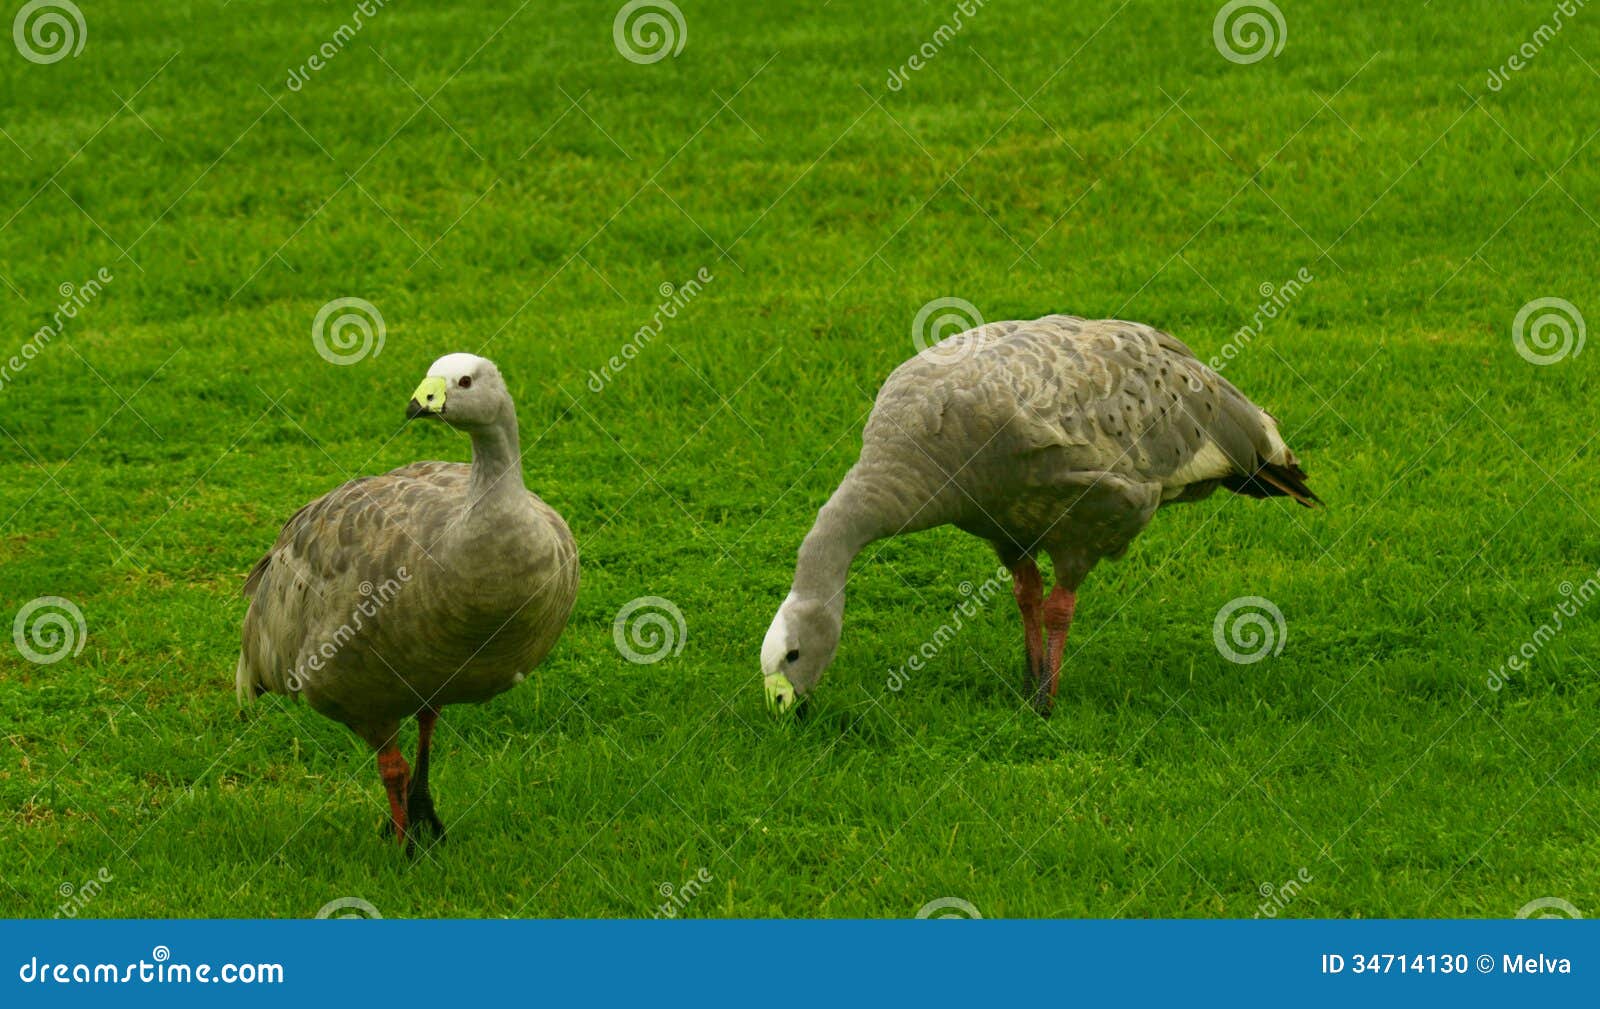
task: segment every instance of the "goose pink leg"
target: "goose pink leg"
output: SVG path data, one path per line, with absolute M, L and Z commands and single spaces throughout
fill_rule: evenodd
M 1044 662 L 1044 675 L 1039 682 L 1034 701 L 1036 709 L 1042 714 L 1048 715 L 1052 709 L 1058 685 L 1059 673 L 1064 655 L 1064 647 L 1075 609 L 1075 593 L 1057 584 L 1043 604 L 1043 617 L 1046 635 L 1046 644 Z
M 391 813 L 391 824 L 402 848 L 408 848 L 407 819 L 407 794 L 410 772 L 396 742 L 392 738 L 377 752 L 377 763 L 388 797 Z
M 1036 689 L 1044 674 L 1045 653 L 1042 628 L 1043 606 L 1043 586 L 1042 577 L 1035 561 L 1030 558 L 1025 558 L 1012 568 L 1013 591 L 1022 619 L 1025 636 L 1026 657 L 1030 682 Z

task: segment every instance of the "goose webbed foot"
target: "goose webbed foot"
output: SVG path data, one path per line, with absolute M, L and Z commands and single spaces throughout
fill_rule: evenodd
M 1031 654 L 1032 648 L 1024 660 L 1025 682 L 1028 695 L 1028 702 L 1041 716 L 1049 717 L 1053 703 L 1053 694 L 1049 689 L 1044 656 L 1040 654 Z
M 1042 717 L 1048 718 L 1052 715 L 1054 700 L 1054 693 L 1048 680 L 1042 677 L 1035 677 L 1033 683 L 1033 691 L 1030 702 L 1035 711 Z
M 418 836 L 431 834 L 435 843 L 444 841 L 446 837 L 445 827 L 436 812 L 431 795 L 426 788 L 417 788 L 420 778 L 414 780 L 412 788 L 408 797 L 407 812 L 411 833 Z
M 413 800 L 408 803 L 407 817 L 408 821 L 408 833 L 417 834 L 419 827 L 425 827 L 441 841 L 445 838 L 445 831 L 429 797 L 422 805 Z M 392 820 L 386 820 L 380 825 L 379 836 L 385 839 L 394 838 L 395 826 Z

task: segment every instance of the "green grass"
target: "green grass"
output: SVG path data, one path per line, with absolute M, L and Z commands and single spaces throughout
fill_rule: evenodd
M 44 666 L 0 646 L 0 914 L 50 917 L 63 885 L 111 875 L 83 916 L 307 916 L 337 896 L 365 897 L 387 916 L 639 916 L 703 868 L 712 878 L 684 915 L 907 916 L 935 897 L 964 897 L 988 916 L 1247 916 L 1302 869 L 1309 879 L 1281 916 L 1506 916 L 1543 895 L 1599 912 L 1596 611 L 1583 611 L 1500 691 L 1484 682 L 1597 566 L 1593 351 L 1537 368 L 1513 351 L 1511 321 L 1529 300 L 1559 295 L 1596 317 L 1600 12 L 1579 15 L 1497 93 L 1485 79 L 1550 16 L 1550 3 L 1292 3 L 1280 56 L 1237 66 L 1212 46 L 1213 3 L 990 3 L 897 93 L 885 81 L 945 20 L 953 4 L 682 4 L 689 34 L 679 57 L 637 66 L 612 45 L 612 5 L 505 2 L 389 7 L 297 93 L 284 82 L 348 18 L 352 3 L 84 4 L 89 32 L 81 55 L 43 66 L 0 51 L 0 316 L 9 357 L 51 316 L 61 286 L 108 268 L 115 280 L 0 391 L 0 617 L 45 594 L 71 598 L 88 624 L 81 654 Z M 881 544 L 855 566 L 841 652 L 804 722 L 778 726 L 763 711 L 755 655 L 811 517 L 850 463 L 877 383 L 912 350 L 909 322 L 930 298 L 964 296 L 992 320 L 1061 311 L 1150 321 L 1211 356 L 1302 266 L 1317 278 L 1228 366 L 1229 377 L 1280 417 L 1328 510 L 1224 497 L 1162 513 L 1123 561 L 1100 567 L 1083 590 L 1056 717 L 1044 722 L 1024 706 L 1017 618 L 1004 593 L 897 692 L 885 683 L 993 568 L 988 546 L 948 528 Z M 529 484 L 565 515 L 581 542 L 584 585 L 568 632 L 534 680 L 486 705 L 445 711 L 434 782 L 450 841 L 409 865 L 378 838 L 383 796 L 370 755 L 343 727 L 275 697 L 240 715 L 232 698 L 243 576 L 297 506 L 346 479 L 423 458 L 466 458 L 467 444 L 440 427 L 400 428 L 405 399 L 433 357 L 460 349 L 494 356 L 518 395 Z M 309 340 L 318 308 L 347 295 L 379 305 L 388 327 L 383 353 L 348 368 L 324 363 Z M 612 642 L 612 616 L 644 594 L 672 599 L 687 621 L 683 652 L 651 666 L 625 663 Z M 1287 621 L 1282 653 L 1251 666 L 1227 662 L 1211 641 L 1218 608 L 1246 594 L 1271 598 Z M 679 284 L 704 266 L 716 279 L 599 394 L 585 384 Z

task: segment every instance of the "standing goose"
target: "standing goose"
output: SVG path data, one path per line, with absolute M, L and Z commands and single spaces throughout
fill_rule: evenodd
M 348 726 L 374 749 L 391 810 L 390 827 L 409 852 L 414 832 L 424 827 L 444 836 L 428 787 L 429 750 L 438 712 L 447 704 L 485 701 L 523 680 L 551 649 L 568 620 L 579 585 L 577 545 L 561 516 L 524 487 L 514 404 L 494 363 L 472 354 L 453 354 L 437 359 L 410 400 L 407 417 L 434 417 L 472 437 L 472 463 L 420 462 L 345 484 L 299 509 L 246 579 L 244 594 L 249 600 L 235 684 L 241 705 L 266 691 L 304 698 L 319 712 Z M 420 734 L 414 776 L 397 747 L 400 722 L 415 714 Z
M 864 432 L 860 457 L 825 505 L 799 549 L 793 585 L 764 636 L 761 658 L 767 704 L 782 713 L 813 688 L 835 655 L 841 632 L 845 584 L 853 558 L 878 539 L 949 524 L 990 541 L 1013 577 L 1014 594 L 1022 617 L 1034 707 L 1046 715 L 1052 707 L 1077 588 L 1099 559 L 1120 556 L 1163 503 L 1200 500 L 1220 486 L 1250 497 L 1288 496 L 1308 508 L 1319 502 L 1273 419 L 1173 337 L 1144 324 L 1053 315 L 1038 320 L 997 322 L 950 337 L 900 365 L 883 384 Z M 1034 555 L 1049 554 L 1057 583 L 1046 599 Z

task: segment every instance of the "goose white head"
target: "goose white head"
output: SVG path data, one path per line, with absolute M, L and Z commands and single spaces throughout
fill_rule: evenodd
M 490 427 L 500 421 L 505 411 L 511 408 L 511 399 L 498 369 L 491 360 L 467 353 L 453 353 L 440 358 L 429 368 L 427 375 L 411 396 L 407 411 L 408 418 L 433 417 L 465 430 Z
M 786 713 L 813 689 L 833 659 L 838 647 L 842 623 L 842 605 L 836 608 L 821 600 L 801 598 L 792 592 L 783 602 L 769 627 L 762 646 L 761 661 L 767 705 L 776 714 Z

